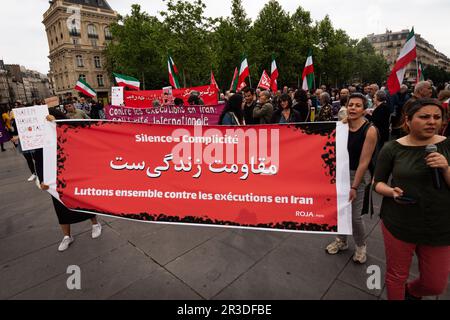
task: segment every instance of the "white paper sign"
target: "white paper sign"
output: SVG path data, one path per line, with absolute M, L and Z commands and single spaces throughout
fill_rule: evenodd
M 20 108 L 13 109 L 14 114 L 22 150 L 25 151 L 43 148 L 44 145 L 45 129 L 46 116 L 49 115 L 48 109 L 48 105 L 41 105 L 37 106 Z
M 112 104 L 114 106 L 123 106 L 124 104 L 124 87 L 113 87 L 111 88 Z

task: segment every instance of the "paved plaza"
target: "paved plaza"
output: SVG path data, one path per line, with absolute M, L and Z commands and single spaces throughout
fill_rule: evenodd
M 311 300 L 330 299 L 367 300 L 387 299 L 383 282 L 380 289 L 368 289 L 367 284 L 367 267 L 371 265 L 380 266 L 384 278 L 385 262 L 384 248 L 378 216 L 364 218 L 368 232 L 368 260 L 366 265 L 357 265 L 352 261 L 353 243 L 348 251 L 334 256 L 327 255 L 324 249 L 333 236 L 231 229 L 225 228 L 142 223 L 107 217 L 99 218 L 103 225 L 103 234 L 99 239 L 91 240 L 91 229 L 88 221 L 73 226 L 75 241 L 67 251 L 60 253 L 57 249 L 62 236 L 50 196 L 37 188 L 35 184 L 26 181 L 30 174 L 23 156 L 12 149 L 8 143 L 8 150 L 0 155 L 0 299 L 159 299 L 208 300 L 227 299 L 236 300 L 263 299 Z M 81 270 L 81 290 L 68 290 L 66 283 L 69 276 L 66 272 L 69 265 L 78 265 Z M 418 274 L 417 263 L 415 259 L 411 271 L 411 278 Z M 380 198 L 376 197 L 376 213 L 379 209 Z M 448 290 L 440 299 L 450 299 Z M 89 167 L 89 156 L 85 164 Z

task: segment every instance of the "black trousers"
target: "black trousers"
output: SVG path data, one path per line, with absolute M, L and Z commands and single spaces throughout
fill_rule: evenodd
M 33 153 L 23 153 L 23 155 L 25 158 L 30 171 L 32 174 L 36 174 L 36 171 L 33 157 Z

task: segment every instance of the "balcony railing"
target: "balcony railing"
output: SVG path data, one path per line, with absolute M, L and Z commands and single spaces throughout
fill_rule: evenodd
M 80 37 L 81 35 L 80 31 L 76 30 L 71 30 L 69 33 L 70 36 L 75 37 Z
M 88 34 L 88 38 L 91 39 L 98 39 L 99 38 L 98 34 Z

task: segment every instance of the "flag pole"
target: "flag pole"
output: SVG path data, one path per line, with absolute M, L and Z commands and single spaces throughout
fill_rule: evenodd
M 419 65 L 418 61 L 417 52 L 416 53 L 416 71 L 417 69 L 416 76 L 416 85 L 420 80 L 419 69 Z

